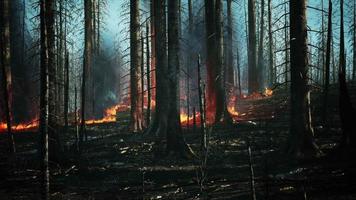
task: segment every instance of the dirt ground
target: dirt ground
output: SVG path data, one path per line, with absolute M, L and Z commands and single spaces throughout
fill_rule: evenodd
M 274 92 L 274 96 L 249 99 L 239 99 L 238 103 L 239 119 L 230 127 L 214 127 L 209 135 L 209 148 L 206 168 L 202 169 L 200 159 L 183 159 L 173 155 L 156 156 L 153 151 L 153 139 L 140 133 L 136 134 L 127 132 L 128 114 L 120 113 L 119 122 L 88 127 L 89 138 L 85 145 L 84 151 L 80 157 L 75 152 L 73 144 L 75 140 L 75 130 L 72 126 L 70 133 L 61 135 L 64 161 L 60 164 L 51 162 L 51 199 L 95 200 L 108 199 L 213 199 L 252 199 L 251 174 L 250 158 L 248 149 L 250 146 L 253 172 L 254 188 L 258 199 L 313 199 L 318 200 L 333 199 L 337 200 L 348 199 L 356 199 L 356 169 L 354 154 L 338 150 L 338 143 L 341 133 L 338 112 L 337 90 L 335 85 L 331 91 L 328 124 L 323 126 L 320 119 L 321 106 L 320 93 L 317 91 L 312 94 L 312 107 L 316 141 L 323 153 L 321 157 L 310 160 L 296 160 L 285 153 L 289 119 L 288 93 L 281 89 Z M 17 133 L 15 137 L 18 151 L 16 158 L 10 157 L 6 154 L 6 135 L 0 135 L 0 176 L 0 199 L 39 199 L 39 160 L 36 153 L 38 134 L 34 132 Z M 185 140 L 199 156 L 200 136 L 198 131 L 184 129 Z M 349 89 L 356 106 L 356 85 L 351 85 Z M 202 172 L 206 175 L 202 183 Z

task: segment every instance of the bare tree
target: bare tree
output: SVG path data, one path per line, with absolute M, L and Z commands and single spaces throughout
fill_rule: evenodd
M 250 94 L 259 90 L 258 81 L 257 68 L 256 61 L 257 63 L 256 44 L 256 21 L 255 4 L 255 0 L 248 0 L 248 89 Z
M 259 88 L 260 90 L 261 88 L 264 77 L 262 73 L 264 70 L 264 49 L 264 18 L 265 4 L 265 0 L 261 0 L 261 11 L 260 34 L 259 44 L 258 59 L 258 71 L 257 69 L 259 84 L 258 82 Z
M 294 1 L 296 0 L 290 0 L 290 37 L 294 39 L 290 41 L 291 75 L 291 84 L 290 88 L 291 92 L 291 110 L 290 133 L 288 151 L 298 157 L 302 157 L 315 155 L 317 148 L 313 138 L 313 129 L 311 124 L 310 101 L 310 93 L 308 83 L 308 49 L 307 34 L 306 1 L 304 0 Z
M 328 95 L 329 91 L 330 73 L 330 61 L 331 47 L 332 27 L 332 4 L 331 0 L 329 0 L 328 22 L 327 38 L 326 51 L 326 55 L 325 61 L 326 59 L 325 66 L 325 76 L 324 81 L 325 79 L 323 94 L 324 92 L 324 96 L 323 115 L 323 120 L 326 124 L 328 105 Z
M 54 3 L 52 0 L 40 0 L 40 46 L 41 55 L 40 68 L 40 112 L 39 131 L 41 139 L 40 140 L 39 151 L 42 159 L 41 166 L 42 178 L 41 182 L 42 188 L 42 199 L 49 199 L 49 143 L 49 115 L 51 115 L 49 108 L 49 95 L 50 91 L 49 84 L 49 74 L 50 56 L 54 56 L 51 53 L 50 55 L 49 44 L 50 37 L 48 33 L 48 29 L 52 27 L 53 28 L 54 21 L 48 19 L 49 11 L 52 7 Z M 53 24 L 47 24 L 51 22 Z
M 272 0 L 268 0 L 268 28 L 269 46 L 269 84 L 267 84 L 271 87 L 275 82 L 274 65 L 273 67 L 274 63 L 273 41 L 272 24 Z
M 84 48 L 83 67 L 81 93 L 81 123 L 80 130 L 79 145 L 79 149 L 82 150 L 82 145 L 84 137 L 87 138 L 87 135 L 85 130 L 86 110 L 87 98 L 86 100 L 88 90 L 87 83 L 88 73 L 91 68 L 92 62 L 92 18 L 91 20 L 92 14 L 92 2 L 91 0 L 88 0 L 84 1 L 84 14 L 85 26 L 84 33 L 85 37 Z
M 11 117 L 11 93 L 12 89 L 11 66 L 11 58 L 10 35 L 10 0 L 2 0 L 0 7 L 1 23 L 3 27 L 1 27 L 1 38 L 0 42 L 1 42 L 0 48 L 1 52 L 0 56 L 1 60 L 1 70 L 2 78 L 1 76 L 2 81 L 1 81 L 3 93 L 6 121 L 8 136 L 9 152 L 14 153 L 16 152 L 14 137 L 12 132 Z
M 226 70 L 227 70 L 226 74 L 227 74 L 226 80 L 228 93 L 228 97 L 230 97 L 232 94 L 233 96 L 232 92 L 234 89 L 234 77 L 233 58 L 233 20 L 231 4 L 232 4 L 232 0 L 227 0 L 226 4 L 227 6 L 227 39 L 226 43 L 227 47 L 226 46 L 227 51 L 226 53 L 227 59 Z
M 130 52 L 131 62 L 130 60 L 131 65 L 130 70 L 130 100 L 131 98 L 130 127 L 131 131 L 138 132 L 142 130 L 143 121 L 143 117 L 142 108 L 140 104 L 142 100 L 141 85 L 140 86 L 141 66 L 141 60 L 143 59 L 140 54 L 141 53 L 140 36 L 140 27 L 139 0 L 134 0 L 130 2 Z

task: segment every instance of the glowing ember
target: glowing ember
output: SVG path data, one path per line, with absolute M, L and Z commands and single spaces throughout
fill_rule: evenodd
M 127 111 L 130 107 L 127 105 L 120 104 L 113 106 L 105 110 L 104 118 L 100 119 L 86 120 L 85 123 L 89 125 L 96 124 L 108 123 L 112 122 L 116 122 L 116 117 L 118 112 L 122 112 Z
M 236 111 L 235 106 L 228 106 L 228 108 L 227 108 L 229 113 L 233 116 L 231 117 L 238 117 L 239 115 L 240 114 Z
M 273 90 L 266 88 L 265 89 L 265 93 L 264 91 L 265 96 L 272 96 L 273 94 Z
M 194 122 L 193 119 L 194 118 L 193 115 L 190 115 L 188 119 L 188 115 L 186 113 L 182 112 L 181 111 L 180 117 L 181 125 L 186 126 L 188 123 L 189 121 L 189 125 L 193 125 Z M 198 126 L 200 123 L 200 114 L 201 113 L 197 112 L 195 113 L 196 123 Z
M 38 119 L 34 120 L 28 123 L 23 123 L 15 125 L 12 126 L 12 131 L 16 132 L 20 132 L 32 130 L 38 128 L 39 124 L 38 120 L 36 120 Z M 1 124 L 0 122 L 0 131 L 1 133 L 6 132 L 7 132 L 7 124 L 2 122 Z

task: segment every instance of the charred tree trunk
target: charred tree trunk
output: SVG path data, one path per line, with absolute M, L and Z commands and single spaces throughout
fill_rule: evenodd
M 325 66 L 325 76 L 324 81 L 325 79 L 324 88 L 324 92 L 323 90 L 324 96 L 323 103 L 324 103 L 323 107 L 323 111 L 322 118 L 323 116 L 323 121 L 326 125 L 327 116 L 328 104 L 328 100 L 330 73 L 330 64 L 331 40 L 332 34 L 331 36 L 332 30 L 332 4 L 331 0 L 329 0 L 329 4 L 328 21 L 327 39 L 326 50 L 326 56 L 325 61 L 326 59 Z
M 241 76 L 240 61 L 240 57 L 238 47 L 236 53 L 236 57 L 237 73 L 238 89 L 240 97 L 242 95 L 241 80 Z
M 87 138 L 87 135 L 85 130 L 85 126 L 87 102 L 87 96 L 89 89 L 87 86 L 87 81 L 91 67 L 92 51 L 92 25 L 91 14 L 92 16 L 91 8 L 92 8 L 91 4 L 92 4 L 91 0 L 88 0 L 84 1 L 84 13 L 85 27 L 84 34 L 85 36 L 83 67 L 81 93 L 81 123 L 80 127 L 79 146 L 80 152 L 82 149 L 82 145 L 84 137 Z
M 339 72 L 339 87 L 340 93 L 339 97 L 340 119 L 341 117 L 343 136 L 342 134 L 341 147 L 348 147 L 355 148 L 356 140 L 354 121 L 356 117 L 356 111 L 351 102 L 349 93 L 347 88 L 346 77 L 346 64 L 345 55 L 344 32 L 344 8 L 343 10 L 344 5 L 344 1 L 340 0 L 340 39 Z
M 352 80 L 355 81 L 356 79 L 356 0 L 354 0 L 353 11 L 353 65 L 352 76 Z
M 56 6 L 55 1 L 51 0 L 46 0 L 46 6 L 45 10 L 46 14 L 46 26 L 48 57 L 48 74 L 49 94 L 48 98 L 49 110 L 48 120 L 49 126 L 48 132 L 49 136 L 49 160 L 52 162 L 59 162 L 61 154 L 60 153 L 61 149 L 60 148 L 60 141 L 58 129 L 59 121 L 58 123 L 59 106 L 56 104 L 60 104 L 61 100 L 58 103 L 57 99 L 58 95 L 56 89 L 62 89 L 57 82 L 58 81 L 57 77 L 56 62 L 55 57 L 56 59 L 55 38 L 55 18 Z
M 130 55 L 131 59 L 130 76 L 130 97 L 131 101 L 130 124 L 130 131 L 137 132 L 142 131 L 143 119 L 143 113 L 140 104 L 142 100 L 141 85 L 140 86 L 141 66 L 141 61 L 142 57 L 141 56 L 140 33 L 139 0 L 133 0 L 130 4 Z
M 14 137 L 12 132 L 11 115 L 11 94 L 12 89 L 11 66 L 11 58 L 10 35 L 10 0 L 2 0 L 1 3 L 1 23 L 3 27 L 1 27 L 1 53 L 1 72 L 2 76 L 1 78 L 4 102 L 4 109 L 5 113 L 7 130 L 8 134 L 9 152 L 14 154 L 16 151 Z
M 49 142 L 49 115 L 51 114 L 49 108 L 49 60 L 49 54 L 50 56 L 48 45 L 49 36 L 47 31 L 49 26 L 47 19 L 47 10 L 49 6 L 48 5 L 54 2 L 50 0 L 40 0 L 40 52 L 40 111 L 39 132 L 40 136 L 40 140 L 39 151 L 41 159 L 41 170 L 42 174 L 41 177 L 41 181 L 42 199 L 46 200 L 49 199 L 49 148 L 48 150 Z
M 248 52 L 248 89 L 250 94 L 254 93 L 252 92 L 257 92 L 259 88 L 258 83 L 257 68 L 256 64 L 257 60 L 256 49 L 256 23 L 255 4 L 255 0 L 248 0 Z
M 149 25 L 147 22 L 146 29 L 146 72 L 147 90 L 147 105 L 146 120 L 147 128 L 150 124 L 151 118 L 151 91 L 150 68 L 150 50 L 149 33 Z
M 226 79 L 227 85 L 229 87 L 226 88 L 228 92 L 228 98 L 229 98 L 233 95 L 234 87 L 234 77 L 233 58 L 233 20 L 231 4 L 232 4 L 232 0 L 227 0 L 227 43 L 226 41 L 227 47 L 227 53 L 226 51 L 227 59 L 227 81 Z
M 180 97 L 179 78 L 180 64 L 179 60 L 180 56 L 179 33 L 179 12 L 180 12 L 178 0 L 169 0 L 168 3 L 168 24 L 170 24 L 168 31 L 168 71 L 169 95 L 169 102 L 170 106 L 168 118 L 167 144 L 167 151 L 180 153 L 184 156 L 187 154 L 184 151 L 188 149 L 186 144 L 182 136 L 182 132 L 180 122 Z
M 66 50 L 65 59 L 65 77 L 64 94 L 64 115 L 65 131 L 69 130 L 68 129 L 68 121 L 69 103 L 69 54 Z
M 224 56 L 223 30 L 222 7 L 222 0 L 216 0 L 215 7 L 215 12 L 216 40 L 217 38 L 216 45 L 217 52 L 216 67 L 215 85 L 216 95 L 216 104 L 215 123 L 220 123 L 222 122 L 227 123 L 231 123 L 232 119 L 227 109 L 227 103 L 228 99 L 226 97 L 227 92 L 226 91 L 225 83 L 226 71 L 223 64 Z
M 284 34 L 285 52 L 285 86 L 287 89 L 288 85 L 288 79 L 289 71 L 288 66 L 289 62 L 288 55 L 289 55 L 288 48 L 288 42 L 289 44 L 288 37 L 288 31 L 287 12 L 287 6 L 285 3 L 284 7 L 285 11 L 284 22 L 285 23 L 284 26 L 285 26 L 284 30 Z M 301 0 L 303 1 L 305 0 Z
M 274 65 L 273 47 L 273 41 L 272 24 L 272 0 L 268 0 L 268 28 L 269 46 L 269 84 L 268 84 L 270 88 L 275 82 Z
M 96 29 L 97 27 L 96 43 L 96 47 L 97 55 L 101 54 L 100 53 L 100 48 L 101 48 L 100 44 L 100 40 L 101 34 L 100 35 L 101 21 L 101 0 L 97 0 L 97 24 Z
M 142 32 L 141 35 L 141 64 L 140 68 L 141 74 L 141 78 L 140 76 L 141 82 L 141 101 L 142 117 L 142 125 L 143 127 L 144 123 L 143 121 L 145 116 L 144 115 L 144 98 L 145 94 L 144 85 L 145 76 L 144 71 L 144 55 L 145 57 L 144 48 L 144 37 Z
M 264 22 L 265 0 L 261 0 L 261 10 L 260 35 L 258 56 L 258 83 L 259 89 L 262 89 L 263 81 L 265 77 L 263 76 L 264 66 L 264 57 L 263 59 L 264 53 L 263 54 L 264 48 Z
M 149 129 L 148 132 L 154 134 L 156 137 L 157 148 L 163 148 L 159 146 L 163 141 L 166 136 L 168 123 L 167 122 L 168 118 L 169 102 L 169 89 L 167 77 L 168 75 L 168 62 L 167 49 L 166 42 L 167 44 L 166 27 L 166 5 L 165 1 L 161 0 L 152 0 L 154 16 L 154 28 L 153 26 L 155 36 L 154 37 L 154 50 L 156 58 L 155 74 L 156 78 L 156 103 L 154 120 Z
M 291 74 L 291 116 L 290 133 L 288 149 L 288 152 L 298 157 L 303 157 L 315 155 L 317 148 L 313 138 L 313 129 L 311 124 L 310 101 L 310 93 L 308 85 L 308 51 L 307 32 L 306 9 L 306 0 L 290 0 L 290 37 L 294 39 L 290 42 Z
M 216 117 L 217 93 L 215 85 L 217 73 L 218 73 L 216 68 L 217 64 L 217 45 L 216 47 L 217 40 L 216 31 L 215 8 L 215 0 L 205 0 L 205 10 L 206 32 L 206 47 L 207 51 L 206 56 L 207 80 L 207 95 L 211 101 L 208 101 L 207 110 L 207 115 L 208 121 L 213 121 Z

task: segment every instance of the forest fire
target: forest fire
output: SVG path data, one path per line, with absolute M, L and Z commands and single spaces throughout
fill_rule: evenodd
M 22 123 L 15 125 L 14 125 L 11 127 L 12 131 L 17 132 L 21 132 L 26 131 L 33 130 L 39 127 L 39 123 L 37 119 L 27 123 Z M 7 124 L 2 122 L 0 124 L 0 133 L 8 132 L 7 131 Z
M 84 122 L 88 125 L 99 124 L 105 123 L 116 122 L 116 117 L 118 112 L 122 112 L 126 111 L 130 108 L 128 105 L 124 104 L 120 104 L 113 106 L 105 110 L 105 112 L 104 117 L 100 119 L 91 120 L 87 120 Z
M 267 96 L 272 96 L 273 94 L 273 90 L 268 88 L 265 88 L 265 90 L 264 95 Z

